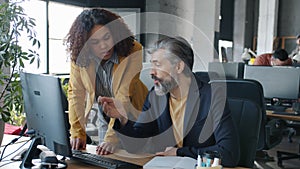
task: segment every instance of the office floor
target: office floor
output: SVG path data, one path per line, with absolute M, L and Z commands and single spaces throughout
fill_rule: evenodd
M 282 168 L 277 165 L 277 151 L 283 151 L 295 153 L 298 153 L 299 149 L 300 138 L 300 134 L 297 134 L 297 136 L 293 136 L 293 142 L 291 143 L 288 142 L 287 136 L 284 137 L 281 143 L 272 149 L 267 151 L 269 156 L 274 157 L 274 161 L 269 161 L 257 160 L 256 163 L 256 168 L 261 169 L 280 169 Z M 292 159 L 290 160 L 284 160 L 283 163 L 284 169 L 299 169 L 300 167 L 300 159 Z

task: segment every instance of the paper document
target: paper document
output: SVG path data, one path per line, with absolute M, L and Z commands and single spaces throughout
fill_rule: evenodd
M 196 164 L 196 160 L 192 158 L 188 157 L 170 156 L 157 156 L 155 157 L 143 166 L 143 169 L 194 169 Z

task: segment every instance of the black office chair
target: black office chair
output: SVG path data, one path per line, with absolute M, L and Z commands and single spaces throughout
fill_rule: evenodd
M 208 81 L 219 79 L 219 75 L 215 72 L 201 71 L 197 71 L 199 72 L 195 72 L 195 76 L 199 78 L 202 81 L 206 83 L 210 82 Z
M 253 168 L 255 159 L 259 136 L 262 120 L 262 109 L 259 103 L 258 103 L 260 99 L 254 97 L 251 93 L 257 94 L 258 96 L 263 95 L 262 87 L 258 82 L 250 80 L 212 80 L 210 83 L 213 85 L 226 85 L 227 89 L 227 96 L 228 104 L 232 114 L 232 116 L 238 129 L 240 140 L 240 159 L 238 164 L 239 166 Z
M 250 95 L 253 99 L 257 99 L 257 101 L 262 110 L 262 118 L 261 127 L 259 140 L 257 150 L 258 151 L 268 150 L 274 147 L 279 144 L 282 140 L 283 136 L 283 132 L 284 132 L 286 128 L 286 124 L 285 121 L 278 119 L 268 119 L 266 115 L 266 106 L 263 91 L 261 84 L 257 81 L 253 83 L 258 83 L 262 91 L 262 93 L 257 93 L 247 92 L 246 94 Z M 267 154 L 265 154 L 264 159 L 266 160 L 270 160 Z M 243 79 L 248 81 L 251 79 Z M 252 80 L 250 81 L 254 81 L 256 80 Z
M 300 159 L 300 141 L 298 144 L 298 151 L 297 153 L 293 153 L 285 151 L 277 151 L 277 156 L 278 160 L 277 163 L 279 167 L 283 167 L 283 161 L 285 160 L 296 159 Z M 293 128 L 295 127 L 299 128 L 299 123 L 294 121 L 289 121 L 287 124 L 288 136 L 288 140 L 291 144 L 292 141 L 293 143 L 292 136 L 296 134 L 296 130 Z M 293 108 L 292 106 L 293 111 L 298 112 L 300 113 L 300 103 L 296 102 L 294 103 L 293 104 Z

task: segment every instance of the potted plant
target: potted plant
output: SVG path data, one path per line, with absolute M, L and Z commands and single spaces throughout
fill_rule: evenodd
M 0 1 L 0 116 L 0 122 L 9 122 L 13 124 L 13 118 L 21 116 L 23 113 L 24 104 L 23 106 L 22 88 L 19 79 L 19 72 L 24 68 L 25 62 L 29 62 L 31 65 L 36 59 L 39 67 L 39 56 L 36 50 L 40 47 L 40 43 L 38 39 L 36 39 L 36 34 L 34 30 L 35 24 L 35 20 L 25 14 L 24 9 L 20 6 L 20 2 Z M 27 36 L 27 45 L 30 45 L 31 50 L 25 48 L 20 45 L 19 40 L 21 36 Z M 0 138 L 1 136 L 1 130 L 0 132 Z

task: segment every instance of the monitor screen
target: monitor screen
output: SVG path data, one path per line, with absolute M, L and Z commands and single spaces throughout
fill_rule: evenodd
M 246 79 L 253 79 L 259 81 L 263 87 L 264 95 L 265 98 L 270 99 L 274 98 L 283 99 L 297 99 L 299 94 L 300 70 L 300 68 L 291 67 L 279 66 L 274 67 L 266 66 L 245 66 L 244 77 Z
M 233 79 L 242 79 L 244 74 L 244 66 L 245 64 L 241 62 L 209 62 L 208 67 L 208 71 L 211 72 L 216 72 L 220 78 Z
M 64 156 L 71 156 L 71 148 L 69 139 L 68 124 L 69 126 L 67 115 L 64 110 L 65 105 L 67 101 L 65 96 L 61 87 L 60 78 L 48 75 L 38 74 L 34 74 L 21 72 L 20 76 L 21 82 L 24 101 L 24 108 L 25 110 L 28 129 L 33 129 L 35 132 L 35 136 L 41 137 L 41 144 L 46 146 L 49 149 L 55 153 Z

